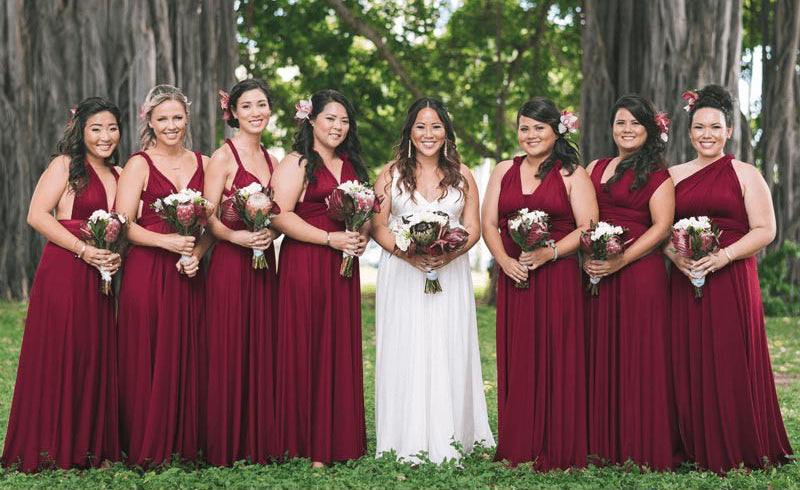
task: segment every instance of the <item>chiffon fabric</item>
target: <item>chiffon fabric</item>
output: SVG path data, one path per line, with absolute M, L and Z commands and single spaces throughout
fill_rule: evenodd
M 668 470 L 681 459 L 674 445 L 679 443 L 669 361 L 669 302 L 666 264 L 660 250 L 654 250 L 600 281 L 597 297 L 586 293 L 588 345 L 589 431 L 589 452 L 602 463 L 621 464 L 629 460 L 652 469 Z M 599 220 L 628 229 L 626 237 L 630 246 L 652 226 L 649 204 L 653 194 L 670 176 L 665 169 L 654 171 L 640 189 L 630 190 L 635 177 L 633 169 L 628 170 L 609 189 L 600 181 L 612 158 L 597 160 L 591 176 L 599 206 Z
M 459 459 L 461 455 L 456 445 L 469 454 L 477 444 L 494 447 L 494 438 L 489 426 L 481 369 L 474 294 L 468 254 L 463 254 L 439 270 L 442 291 L 434 294 L 424 294 L 425 274 L 398 257 L 383 250 L 380 261 L 376 289 L 375 419 L 378 455 L 392 451 L 402 460 L 419 464 L 423 451 L 431 462 L 439 463 L 447 459 Z M 459 225 L 464 205 L 464 196 L 458 189 L 450 187 L 442 198 L 429 203 L 418 191 L 413 194 L 401 190 L 396 173 L 392 184 L 391 221 L 422 210 L 442 211 L 448 214 L 451 226 Z
M 70 251 L 48 241 L 45 247 L 32 285 L 2 462 L 4 467 L 16 467 L 19 471 L 30 472 L 54 468 L 84 468 L 100 466 L 104 460 L 119 461 L 116 330 L 114 297 L 100 294 L 100 272 L 77 257 Z M 83 239 L 79 230 L 81 223 L 96 210 L 109 210 L 105 188 L 91 165 L 87 163 L 88 184 L 75 197 L 70 219 L 58 221 L 77 238 Z
M 768 464 L 784 464 L 792 452 L 780 412 L 768 350 L 756 259 L 751 256 L 734 262 L 707 276 L 701 298 L 695 298 L 690 280 L 673 266 L 670 277 L 672 350 L 680 428 L 687 455 L 703 468 L 722 473 L 743 464 L 750 468 L 761 468 Z M 726 155 L 676 184 L 676 220 L 693 216 L 708 216 L 721 231 L 720 245 L 725 248 L 736 242 L 750 230 L 740 183 L 732 164 L 733 155 Z
M 362 457 L 366 450 L 366 436 L 364 412 L 361 331 L 361 305 L 358 260 L 354 261 L 352 278 L 340 277 L 342 252 L 327 246 L 298 241 L 287 236 L 282 242 L 279 261 L 279 286 L 278 299 L 276 409 L 279 453 L 289 457 L 306 457 L 317 462 L 343 461 Z M 309 224 L 328 232 L 344 231 L 344 223 L 331 219 L 326 212 L 325 198 L 340 184 L 328 168 L 320 163 L 315 172 L 313 181 L 308 182 L 303 201 L 297 203 L 294 212 Z M 342 160 L 341 181 L 358 180 L 346 154 L 339 154 Z
M 204 278 L 201 270 L 194 278 L 181 274 L 175 269 L 181 255 L 160 248 L 133 245 L 128 252 L 123 272 L 119 303 L 120 434 L 129 464 L 148 466 L 170 461 L 175 457 L 187 460 L 197 459 L 201 444 L 201 387 L 206 385 L 204 317 Z M 141 216 L 137 221 L 139 225 L 152 232 L 166 234 L 175 232 L 170 225 L 156 214 L 150 205 L 157 199 L 179 191 L 155 166 L 147 152 L 136 153 L 145 159 L 149 167 L 148 183 L 141 195 Z M 186 187 L 202 192 L 204 174 L 201 154 L 196 153 L 197 169 Z
M 542 471 L 585 466 L 587 462 L 587 426 L 586 373 L 582 298 L 580 292 L 580 271 L 575 255 L 546 263 L 529 273 L 529 289 L 517 288 L 513 280 L 501 272 L 498 281 L 497 317 L 498 415 L 498 444 L 495 460 L 506 460 L 513 464 L 532 462 L 535 469 Z M 525 156 L 518 156 L 503 177 L 498 202 L 499 223 L 504 249 L 509 256 L 517 258 L 522 252 L 509 235 L 507 219 L 510 214 L 522 208 L 541 210 L 549 214 L 551 238 L 557 241 L 577 228 L 561 171 L 561 163 L 557 161 L 532 194 L 523 194 L 520 169 Z
M 208 331 L 208 379 L 206 460 L 214 466 L 227 466 L 238 460 L 266 463 L 270 457 L 276 456 L 274 414 L 274 371 L 277 311 L 277 280 L 274 247 L 264 250 L 269 268 L 257 270 L 252 267 L 252 250 L 221 239 L 216 243 L 210 259 L 206 281 L 206 319 Z M 235 191 L 252 183 L 259 183 L 258 179 L 244 168 L 232 140 L 227 140 L 238 166 L 231 188 L 223 190 L 221 222 L 232 230 L 246 229 L 245 224 L 231 212 L 232 198 Z M 273 169 L 268 154 L 261 148 L 272 176 Z

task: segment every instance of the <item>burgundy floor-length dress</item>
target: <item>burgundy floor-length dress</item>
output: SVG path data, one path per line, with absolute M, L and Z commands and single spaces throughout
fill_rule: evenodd
M 274 398 L 274 370 L 275 326 L 277 318 L 277 280 L 274 249 L 270 248 L 264 251 L 268 264 L 268 270 L 257 270 L 252 267 L 252 250 L 221 239 L 216 244 L 210 259 L 206 281 L 206 322 L 208 333 L 208 381 L 206 457 L 209 463 L 216 466 L 229 465 L 238 460 L 247 460 L 263 463 L 275 455 Z M 223 223 L 232 230 L 246 229 L 245 225 L 230 207 L 234 188 L 242 188 L 252 183 L 259 183 L 258 179 L 245 169 L 232 142 L 227 140 L 237 163 L 237 169 L 231 189 L 224 189 L 221 218 Z M 271 176 L 273 168 L 268 153 L 262 148 Z
M 792 452 L 780 412 L 768 350 L 756 257 L 738 260 L 707 276 L 701 298 L 695 298 L 690 280 L 673 266 L 671 273 L 671 318 L 673 365 L 681 433 L 688 456 L 704 468 L 720 473 L 743 464 L 749 468 L 762 468 L 767 460 L 771 464 L 784 463 Z M 721 247 L 731 246 L 750 230 L 740 184 L 732 164 L 733 155 L 726 155 L 678 183 L 676 187 L 676 220 L 693 216 L 708 216 L 721 231 Z
M 366 448 L 362 369 L 360 290 L 358 260 L 354 265 L 352 278 L 341 277 L 339 272 L 343 253 L 328 246 L 297 241 L 287 236 L 281 246 L 279 262 L 279 288 L 277 366 L 277 420 L 280 452 L 291 457 L 307 457 L 313 461 L 328 462 L 355 459 L 365 454 Z M 310 225 L 332 232 L 344 230 L 344 224 L 327 217 L 325 199 L 338 185 L 333 174 L 321 163 L 315 171 L 316 181 L 308 183 L 303 202 L 298 202 L 294 211 Z M 346 155 L 339 155 L 343 160 L 341 182 L 358 179 Z
M 495 459 L 514 463 L 533 462 L 536 469 L 542 471 L 553 469 L 585 466 L 587 461 L 585 354 L 582 299 L 580 288 L 580 271 L 575 255 L 548 262 L 529 273 L 529 289 L 516 288 L 513 280 L 501 272 L 498 282 L 497 312 L 498 414 L 498 443 Z M 557 241 L 576 229 L 572 210 L 560 170 L 559 162 L 552 168 L 532 194 L 523 194 L 520 169 L 524 156 L 519 156 L 503 178 L 498 203 L 499 221 L 504 248 L 511 257 L 519 257 L 520 249 L 509 236 L 507 228 L 507 215 L 522 208 L 537 209 L 549 213 L 551 238 Z
M 676 462 L 673 458 L 674 445 L 679 442 L 669 368 L 668 310 L 669 306 L 667 272 L 663 254 L 657 249 L 600 281 L 598 297 L 585 293 L 587 311 L 589 412 L 589 453 L 604 463 L 621 464 L 629 460 L 659 470 L 671 469 Z M 634 180 L 633 168 L 629 170 L 607 190 L 601 178 L 612 159 L 598 159 L 591 175 L 599 206 L 599 219 L 627 229 L 627 239 L 635 241 L 652 226 L 649 204 L 652 194 L 670 177 L 666 169 L 653 172 L 641 188 L 631 191 L 630 187 Z
M 120 420 L 122 445 L 129 463 L 144 466 L 170 461 L 174 455 L 187 460 L 196 459 L 200 442 L 200 383 L 205 384 L 203 358 L 204 279 L 202 271 L 192 278 L 177 272 L 175 265 L 181 257 L 177 254 L 157 247 L 132 246 L 128 252 L 123 273 L 119 302 Z M 139 225 L 155 233 L 174 233 L 173 228 L 149 207 L 154 201 L 177 191 L 173 184 L 157 169 L 147 153 L 139 152 L 149 165 L 148 183 L 141 195 L 142 207 Z M 186 187 L 202 191 L 204 174 L 201 154 L 196 153 L 197 170 Z
M 97 467 L 105 460 L 116 461 L 120 459 L 118 432 L 116 337 L 114 297 L 100 294 L 100 272 L 76 257 L 72 252 L 48 241 L 45 247 L 32 285 L 12 405 L 2 461 L 4 467 L 16 465 L 18 470 L 28 472 L 50 468 Z M 75 196 L 71 219 L 58 222 L 79 238 L 80 223 L 96 210 L 108 210 L 107 196 L 103 184 L 91 166 L 87 163 L 88 185 Z

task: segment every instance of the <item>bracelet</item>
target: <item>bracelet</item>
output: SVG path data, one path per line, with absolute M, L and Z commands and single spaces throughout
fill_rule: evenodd
M 75 255 L 75 258 L 78 259 L 82 259 L 87 247 L 87 245 L 84 241 L 81 251 Z
M 554 254 L 554 256 L 551 260 L 551 261 L 555 261 L 558 259 L 559 255 L 557 247 L 554 241 L 550 244 L 550 246 L 553 250 Z
M 326 232 L 326 246 L 330 247 L 330 232 Z
M 722 249 L 729 261 L 729 263 L 733 262 L 733 259 L 729 253 L 727 247 Z

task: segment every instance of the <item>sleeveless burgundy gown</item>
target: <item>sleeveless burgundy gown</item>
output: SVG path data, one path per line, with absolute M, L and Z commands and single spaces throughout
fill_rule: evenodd
M 535 469 L 542 471 L 553 469 L 585 466 L 587 460 L 585 353 L 582 299 L 580 292 L 580 272 L 576 257 L 572 255 L 542 265 L 534 271 L 529 271 L 529 289 L 516 289 L 513 280 L 501 272 L 498 281 L 496 332 L 498 377 L 498 443 L 495 460 L 507 460 L 514 464 L 532 461 Z M 523 194 L 520 169 L 524 156 L 518 156 L 502 179 L 498 205 L 499 224 L 505 251 L 512 257 L 519 257 L 521 252 L 508 233 L 507 218 L 510 213 L 525 207 L 546 212 L 550 218 L 551 238 L 558 241 L 576 228 L 572 210 L 560 170 L 560 161 L 555 164 L 532 194 Z
M 116 334 L 114 298 L 100 294 L 100 275 L 97 269 L 76 258 L 72 252 L 48 241 L 44 249 L 32 286 L 2 462 L 5 467 L 16 466 L 19 471 L 32 472 L 50 468 L 97 467 L 105 460 L 120 461 L 120 449 L 118 436 Z M 58 221 L 76 237 L 80 237 L 80 224 L 96 210 L 108 210 L 107 196 L 103 184 L 91 166 L 87 163 L 88 185 L 75 197 L 70 220 Z M 111 169 L 117 179 L 116 169 Z
M 674 445 L 679 443 L 668 359 L 668 288 L 666 263 L 660 250 L 655 250 L 600 281 L 598 297 L 585 294 L 587 309 L 589 416 L 589 453 L 610 464 L 622 464 L 629 460 L 656 470 L 670 470 L 679 460 Z M 598 160 L 591 175 L 598 201 L 599 219 L 628 229 L 627 240 L 636 240 L 652 226 L 649 205 L 652 194 L 670 177 L 666 169 L 653 172 L 643 187 L 630 191 L 635 175 L 630 169 L 607 191 L 601 179 L 612 158 Z
M 206 320 L 208 332 L 208 379 L 206 456 L 209 463 L 216 466 L 229 465 L 238 460 L 266 463 L 270 457 L 276 456 L 274 445 L 274 371 L 275 325 L 277 318 L 277 282 L 274 247 L 264 251 L 269 266 L 269 270 L 255 270 L 252 266 L 252 250 L 224 240 L 218 240 L 212 253 L 206 279 Z M 245 169 L 232 142 L 226 139 L 238 164 L 232 188 L 223 190 L 221 222 L 234 231 L 246 229 L 246 225 L 231 212 L 233 188 L 242 188 L 252 183 L 259 183 L 258 179 Z M 266 150 L 261 147 L 272 175 L 273 168 Z
M 170 461 L 174 455 L 187 460 L 195 460 L 198 455 L 200 419 L 199 406 L 200 386 L 205 359 L 203 354 L 204 278 L 201 270 L 193 279 L 179 273 L 175 266 L 181 255 L 160 248 L 132 245 L 127 255 L 120 293 L 118 322 L 119 326 L 120 411 L 121 439 L 129 464 L 146 466 Z M 154 201 L 177 191 L 173 184 L 157 169 L 147 153 L 140 152 L 149 165 L 148 185 L 141 193 L 142 209 L 138 224 L 153 232 L 166 234 L 175 232 L 168 223 L 156 215 L 150 206 Z M 202 156 L 196 152 L 197 168 L 187 187 L 196 190 L 203 190 L 203 174 Z
M 792 452 L 780 412 L 768 350 L 756 257 L 738 260 L 707 276 L 702 298 L 695 298 L 690 280 L 673 266 L 671 273 L 671 319 L 676 395 L 681 432 L 687 455 L 703 468 L 722 473 L 742 464 L 751 468 L 762 468 L 765 460 L 771 464 L 785 463 Z M 678 183 L 676 187 L 676 219 L 706 215 L 721 229 L 720 246 L 726 247 L 737 241 L 750 230 L 740 184 L 732 164 L 733 155 L 726 155 Z
M 290 457 L 307 457 L 313 461 L 328 462 L 356 459 L 364 455 L 366 450 L 366 437 L 363 395 L 360 290 L 359 270 L 356 259 L 352 278 L 341 277 L 339 273 L 343 252 L 326 246 L 297 241 L 287 236 L 281 246 L 279 265 L 277 372 L 277 419 L 279 452 Z M 311 225 L 326 231 L 344 231 L 344 224 L 327 217 L 325 199 L 339 184 L 327 168 L 320 164 L 315 173 L 316 181 L 308 183 L 303 202 L 297 202 L 295 213 Z M 341 181 L 358 180 L 346 154 L 339 154 L 343 161 Z

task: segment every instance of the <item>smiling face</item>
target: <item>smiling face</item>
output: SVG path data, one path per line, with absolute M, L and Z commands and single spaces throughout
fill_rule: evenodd
M 337 102 L 328 102 L 312 122 L 315 145 L 319 144 L 325 147 L 336 149 L 346 138 L 350 127 L 349 117 L 344 106 Z
M 444 123 L 441 120 L 436 111 L 431 108 L 427 107 L 422 109 L 418 112 L 410 134 L 411 143 L 419 154 L 429 157 L 438 155 L 446 140 L 446 132 Z
M 244 92 L 238 99 L 235 107 L 232 111 L 233 116 L 238 118 L 240 130 L 249 133 L 254 133 L 259 134 L 265 130 L 270 118 L 271 110 L 266 94 L 260 89 L 256 88 Z
M 547 157 L 552 152 L 557 136 L 550 124 L 543 122 L 521 115 L 518 122 L 518 142 L 521 149 L 525 151 L 527 155 L 533 158 Z
M 83 139 L 87 154 L 98 159 L 103 160 L 109 158 L 117 147 L 120 139 L 120 132 L 117 120 L 111 112 L 107 111 L 103 111 L 92 115 L 87 119 L 83 133 Z
M 153 129 L 158 144 L 170 146 L 182 144 L 186 132 L 186 128 L 188 121 L 188 116 L 182 103 L 174 100 L 166 100 L 153 108 L 150 114 L 149 126 Z
M 618 148 L 620 155 L 624 155 L 632 153 L 641 148 L 645 143 L 647 139 L 647 132 L 645 127 L 633 115 L 627 108 L 621 108 L 616 111 L 613 123 L 613 139 Z
M 691 142 L 699 156 L 707 158 L 716 158 L 723 154 L 726 141 L 732 136 L 732 128 L 727 126 L 724 113 L 720 110 L 709 107 L 704 107 L 697 110 L 692 117 L 692 122 L 689 132 Z

